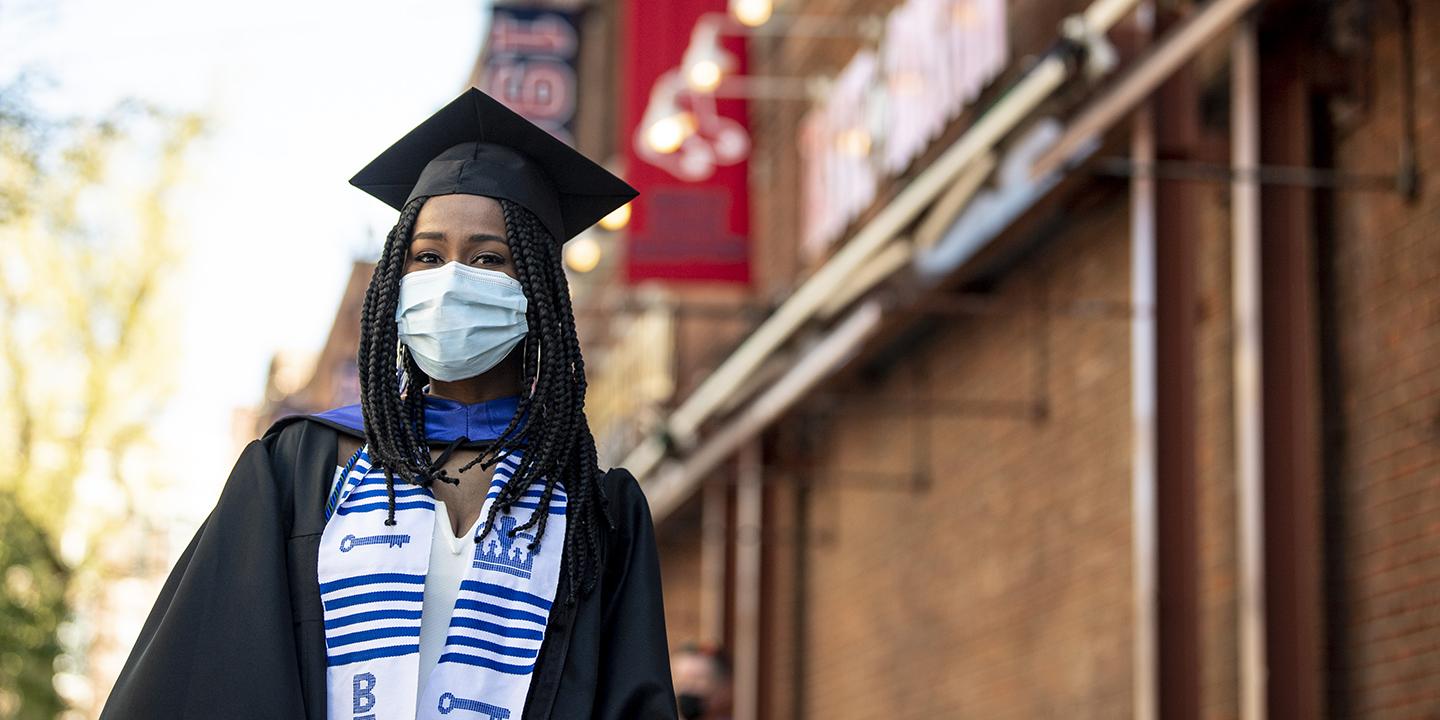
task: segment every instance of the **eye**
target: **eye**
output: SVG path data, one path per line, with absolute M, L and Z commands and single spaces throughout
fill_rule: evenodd
M 438 264 L 442 261 L 438 254 L 432 251 L 422 251 L 414 256 L 414 261 L 425 264 Z
M 482 265 L 503 265 L 506 261 L 503 255 L 493 252 L 484 252 L 477 255 L 471 262 Z

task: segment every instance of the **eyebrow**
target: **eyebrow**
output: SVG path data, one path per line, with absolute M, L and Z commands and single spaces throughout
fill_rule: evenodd
M 508 246 L 508 243 L 504 237 L 488 233 L 477 233 L 469 236 L 469 242 L 481 242 L 490 241 L 499 242 Z M 442 232 L 430 231 L 416 233 L 411 240 L 429 240 L 444 241 L 446 235 Z

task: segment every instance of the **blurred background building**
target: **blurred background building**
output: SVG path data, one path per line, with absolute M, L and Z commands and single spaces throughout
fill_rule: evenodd
M 590 415 L 606 464 L 623 464 L 642 478 L 661 536 L 670 640 L 723 644 L 734 656 L 736 717 L 1423 717 L 1440 713 L 1440 223 L 1440 197 L 1424 175 L 1440 158 L 1436 126 L 1440 7 L 1403 1 L 911 0 L 903 2 L 628 0 L 578 5 L 561 13 L 496 6 L 485 53 L 470 80 L 539 120 L 573 106 L 561 128 L 589 155 L 606 159 L 643 192 L 630 208 L 571 244 L 568 259 L 591 372 Z M 352 350 L 358 268 L 315 378 L 294 394 L 267 394 L 267 414 L 354 401 L 354 382 L 337 381 Z
M 642 196 L 566 246 L 566 260 L 591 383 L 587 407 L 604 466 L 624 465 L 642 481 L 660 537 L 670 642 L 724 646 L 732 662 L 734 718 L 1403 718 L 1440 716 L 1440 195 L 1431 176 L 1440 159 L 1440 5 L 1424 0 L 601 0 L 490 5 L 473 69 L 455 68 L 456 90 L 475 84 L 622 174 Z M 355 403 L 358 313 L 379 239 L 353 264 L 328 336 L 274 355 L 259 404 L 235 412 L 234 439 L 242 446 L 281 416 Z M 89 622 L 131 622 L 164 564 L 145 554 L 134 585 Z
M 608 460 L 640 476 L 661 530 L 671 641 L 720 642 L 734 654 L 736 717 L 1425 717 L 1440 713 L 1440 370 L 1437 366 L 1440 199 L 1426 173 L 1440 157 L 1435 130 L 1440 6 L 1407 2 L 911 0 L 907 2 L 631 2 L 623 3 L 622 142 L 626 176 L 642 188 L 627 229 L 625 282 L 649 314 L 590 304 L 615 340 L 650 320 L 671 343 L 598 342 L 586 348 L 599 369 L 590 408 Z M 628 368 L 657 368 L 635 354 L 669 354 L 670 382 Z M 730 272 L 725 262 L 743 245 L 749 272 Z M 748 153 L 731 152 L 731 120 L 743 130 Z M 745 166 L 743 189 L 724 172 Z

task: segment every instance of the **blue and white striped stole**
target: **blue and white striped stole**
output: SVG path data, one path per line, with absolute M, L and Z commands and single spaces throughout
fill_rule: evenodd
M 492 531 L 478 544 L 450 617 L 445 648 L 423 688 L 417 687 L 420 629 L 424 588 L 436 520 L 434 499 L 429 489 L 400 484 L 396 489 L 396 525 L 385 526 L 388 507 L 384 472 L 372 467 L 364 447 L 338 472 L 317 561 L 328 655 L 328 719 L 377 720 L 453 717 L 501 720 L 520 717 L 558 584 L 565 526 L 566 496 L 558 484 L 549 506 L 545 542 L 531 551 L 532 532 L 511 533 L 538 505 L 543 479 L 528 488 L 514 515 L 499 515 Z M 518 453 L 501 460 L 480 515 L 483 519 L 516 468 Z

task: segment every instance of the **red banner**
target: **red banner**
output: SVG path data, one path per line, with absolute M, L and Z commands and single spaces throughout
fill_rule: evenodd
M 623 142 L 627 153 L 626 180 L 641 192 L 633 203 L 628 235 L 626 279 L 631 283 L 643 280 L 749 282 L 749 252 L 748 158 L 750 147 L 746 102 L 742 99 L 719 99 L 710 94 L 691 90 L 685 79 L 684 57 L 700 22 L 706 58 L 715 59 L 728 75 L 744 75 L 746 55 L 743 37 L 721 34 L 706 37 L 703 28 L 718 29 L 726 0 L 629 0 L 626 18 L 624 85 L 626 94 Z

